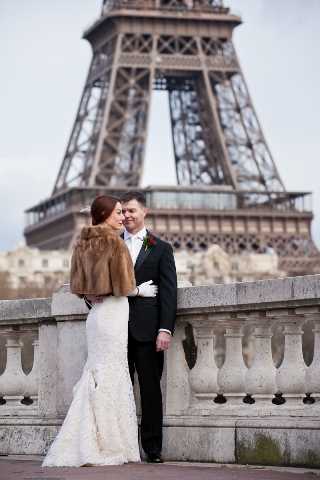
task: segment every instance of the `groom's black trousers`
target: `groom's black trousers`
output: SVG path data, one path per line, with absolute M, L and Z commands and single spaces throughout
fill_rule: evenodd
M 128 347 L 128 360 L 131 379 L 133 384 L 135 371 L 137 372 L 140 390 L 142 415 L 141 422 L 141 441 L 143 450 L 149 455 L 160 455 L 162 447 L 162 398 L 160 384 L 164 361 L 164 352 L 156 352 L 156 347 L 155 342 L 140 342 L 134 339 L 129 332 Z

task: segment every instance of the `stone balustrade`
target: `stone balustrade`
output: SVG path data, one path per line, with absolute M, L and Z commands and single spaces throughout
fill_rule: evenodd
M 238 312 L 230 315 L 209 314 L 208 316 L 194 315 L 191 321 L 197 346 L 197 362 L 189 374 L 189 381 L 193 399 L 188 407 L 190 411 L 208 409 L 216 414 L 220 414 L 235 406 L 250 405 L 250 408 L 266 409 L 276 415 L 285 408 L 300 408 L 307 412 L 310 404 L 314 404 L 319 396 L 320 382 L 320 367 L 317 350 L 320 322 L 320 313 L 316 313 L 316 308 L 304 308 L 301 314 L 299 308 L 289 309 L 276 313 L 266 310 L 255 314 Z M 304 327 L 310 327 L 309 322 L 314 326 L 315 342 L 315 354 L 311 365 L 307 366 L 303 356 L 302 339 Z M 277 369 L 272 349 L 272 339 L 275 334 L 274 325 L 280 326 L 284 335 L 283 360 Z M 222 334 L 225 339 L 225 361 L 219 369 L 215 359 L 217 336 Z M 246 364 L 243 343 L 245 327 L 249 327 L 254 349 Z M 237 411 L 238 415 L 247 415 L 249 411 L 242 408 Z M 305 348 L 313 348 L 309 343 Z M 280 342 L 275 335 L 274 340 Z
M 177 328 L 167 355 L 163 380 L 164 422 L 164 454 L 167 459 L 243 463 L 320 466 L 319 441 L 320 437 L 320 275 L 207 287 L 179 288 Z M 50 299 L 0 301 L 0 395 L 0 453 L 44 453 L 59 429 L 72 398 L 72 388 L 79 377 L 86 358 L 85 321 L 87 310 L 83 302 L 70 294 L 66 285 Z
M 36 408 L 38 400 L 39 366 L 39 352 L 38 327 L 29 331 L 34 334 L 33 349 L 33 367 L 30 373 L 25 374 L 22 367 L 22 359 L 21 355 L 23 346 L 23 342 L 20 339 L 21 335 L 21 331 L 16 331 L 12 329 L 1 330 L 1 334 L 5 338 L 6 360 L 6 366 L 4 372 L 0 377 L 0 385 L 1 399 L 0 403 L 2 406 L 0 412 L 15 412 L 15 413 L 34 410 L 35 415 L 37 412 Z M 32 405 L 32 408 L 24 410 L 23 405 Z

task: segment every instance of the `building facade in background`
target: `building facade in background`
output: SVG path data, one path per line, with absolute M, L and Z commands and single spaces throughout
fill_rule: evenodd
M 0 252 L 0 264 L 1 286 L 2 290 L 9 292 L 30 291 L 34 290 L 35 296 L 39 296 L 40 292 L 49 293 L 69 281 L 70 261 L 70 252 L 63 250 L 40 250 L 36 248 L 31 248 L 27 246 L 21 246 L 11 251 Z
M 11 298 L 20 298 L 24 295 L 31 297 L 48 296 L 64 284 L 69 282 L 70 262 L 71 252 L 67 250 L 42 250 L 20 245 L 17 249 L 5 252 L 0 252 L 0 276 L 1 280 L 0 299 Z M 252 281 L 262 279 L 285 277 L 285 272 L 279 271 L 279 260 L 276 254 L 271 251 L 265 254 L 253 254 L 229 255 L 217 245 L 212 245 L 208 250 L 190 255 L 187 251 L 175 252 L 175 256 L 179 286 L 196 285 L 211 285 L 219 283 L 230 283 L 238 281 Z

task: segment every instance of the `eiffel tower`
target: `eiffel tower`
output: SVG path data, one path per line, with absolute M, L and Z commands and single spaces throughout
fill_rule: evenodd
M 241 18 L 231 13 L 221 0 L 104 0 L 100 16 L 83 35 L 92 46 L 93 56 L 68 145 L 51 196 L 27 211 L 28 223 L 25 232 L 27 244 L 44 249 L 70 248 L 80 228 L 89 222 L 88 215 L 79 211 L 99 193 L 119 194 L 126 190 L 141 188 L 151 95 L 154 90 L 162 90 L 168 93 L 177 182 L 177 187 L 144 187 L 150 212 L 148 218 L 149 226 L 155 233 L 171 242 L 176 250 L 196 251 L 217 243 L 229 253 L 276 251 L 280 258 L 280 268 L 291 274 L 311 273 L 320 266 L 319 255 L 311 236 L 312 212 L 308 204 L 310 194 L 303 192 L 286 192 L 254 109 L 232 40 L 234 29 L 241 24 Z

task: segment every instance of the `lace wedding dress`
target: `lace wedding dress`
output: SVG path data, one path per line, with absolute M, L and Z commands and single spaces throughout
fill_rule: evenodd
M 132 387 L 130 379 L 127 361 L 127 347 L 129 307 L 127 298 L 109 296 L 102 303 L 94 305 L 89 314 L 86 323 L 86 329 L 88 349 L 88 357 L 81 377 L 73 390 L 73 400 L 63 424 L 57 436 L 44 459 L 43 466 L 79 466 L 87 464 L 94 465 L 115 465 L 140 461 L 136 412 Z

